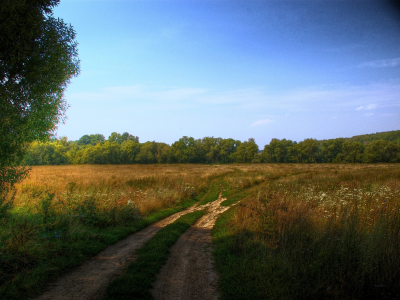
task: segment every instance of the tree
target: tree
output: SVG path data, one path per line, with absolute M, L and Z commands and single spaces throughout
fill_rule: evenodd
M 136 155 L 139 153 L 140 149 L 140 144 L 135 142 L 131 140 L 125 140 L 121 145 L 121 151 L 122 159 L 122 163 L 129 164 L 131 164 L 135 162 Z
M 155 154 L 157 149 L 155 148 L 157 147 L 156 142 L 152 142 L 149 141 L 145 143 L 140 145 L 140 150 L 135 159 L 138 163 L 155 163 L 156 161 L 156 159 Z
M 168 144 L 162 143 L 157 143 L 157 147 L 156 156 L 155 154 L 158 163 L 167 163 L 169 158 L 170 151 L 170 147 Z
M 239 141 L 235 141 L 234 139 L 230 138 L 228 139 L 222 139 L 220 143 L 220 149 L 221 147 L 220 155 L 221 163 L 228 163 L 232 161 L 231 155 L 235 152 Z
M 47 143 L 33 142 L 30 146 L 26 153 L 24 157 L 24 164 L 29 165 L 54 165 L 67 164 L 68 160 L 67 156 L 63 152 L 62 146 L 57 144 L 56 142 L 51 143 Z
M 101 134 L 92 134 L 88 135 L 85 135 L 80 138 L 77 142 L 78 145 L 87 145 L 92 144 L 90 145 L 95 145 L 98 143 L 104 142 L 105 141 L 105 137 Z
M 73 28 L 59 19 L 55 19 L 52 14 L 52 9 L 59 4 L 59 0 L 2 0 L 0 7 L 0 175 L 0 197 L 5 195 L 11 186 L 25 175 L 27 170 L 20 169 L 16 166 L 21 162 L 27 143 L 37 140 L 45 140 L 56 128 L 58 123 L 64 120 L 67 105 L 63 95 L 66 87 L 70 80 L 79 73 L 79 61 L 77 53 L 77 44 Z
M 300 162 L 303 162 L 316 163 L 317 157 L 319 150 L 319 148 L 318 141 L 314 139 L 305 139 L 305 140 L 299 143 L 299 148 Z
M 343 161 L 349 163 L 361 163 L 362 161 L 364 149 L 365 148 L 363 144 L 359 142 L 349 142 L 347 141 L 343 143 Z
M 121 134 L 120 134 L 116 132 L 112 132 L 108 138 L 108 141 L 111 142 L 120 142 L 118 143 L 122 142 L 122 138 Z
M 389 142 L 385 140 L 377 140 L 368 144 L 365 149 L 364 154 L 363 160 L 367 163 L 390 162 L 400 162 L 400 147 L 392 142 Z
M 339 153 L 343 153 L 343 149 L 344 139 L 342 138 L 338 138 L 336 139 L 328 140 L 322 142 L 322 154 L 324 161 L 329 163 L 334 162 Z
M 124 132 L 122 135 L 116 132 L 112 132 L 108 139 L 109 142 L 115 141 L 119 143 L 120 144 L 125 141 L 130 140 L 135 141 L 133 142 L 139 143 L 139 138 L 136 136 L 131 135 L 127 132 Z
M 233 158 L 235 162 L 241 163 L 252 162 L 259 162 L 260 158 L 259 157 L 258 150 L 259 150 L 258 146 L 253 138 L 249 138 L 248 141 L 246 141 L 242 143 L 237 147 L 237 151 L 233 154 Z
M 91 144 L 91 140 L 89 135 L 85 135 L 81 137 L 77 142 L 78 145 L 87 145 Z
M 256 143 L 254 138 L 249 138 L 247 143 L 246 146 L 247 157 L 246 158 L 246 162 L 259 162 L 259 153 L 258 155 L 259 148 L 257 144 Z
M 139 143 L 139 137 L 135 136 L 132 135 L 127 132 L 124 132 L 121 137 L 122 141 L 122 142 L 126 140 L 131 140 L 137 143 Z

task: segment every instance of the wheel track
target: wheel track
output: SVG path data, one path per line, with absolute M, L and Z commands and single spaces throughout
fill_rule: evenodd
M 170 216 L 146 228 L 131 235 L 102 251 L 96 256 L 83 263 L 82 265 L 57 279 L 54 283 L 48 284 L 45 292 L 36 298 L 36 300 L 70 300 L 74 299 L 85 300 L 95 300 L 102 299 L 108 285 L 114 278 L 122 274 L 127 265 L 135 259 L 134 251 L 141 247 L 162 228 L 170 224 L 183 215 L 208 207 L 213 203 L 209 203 L 199 206 L 195 205 L 185 210 Z
M 227 199 L 220 196 L 216 201 L 209 203 L 208 212 L 196 222 L 196 224 L 185 232 L 180 238 L 175 245 L 171 247 L 170 255 L 167 262 L 159 273 L 151 291 L 155 300 L 175 300 L 179 299 L 184 300 L 195 299 L 210 300 L 214 300 L 218 299 L 219 295 L 217 284 L 218 277 L 214 267 L 214 261 L 212 256 L 211 231 L 218 216 L 232 206 L 224 207 L 220 206 L 221 202 Z

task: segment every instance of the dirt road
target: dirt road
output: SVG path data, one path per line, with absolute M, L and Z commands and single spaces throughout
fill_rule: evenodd
M 198 210 L 202 210 L 211 204 L 200 206 L 193 206 L 186 210 L 170 216 L 134 234 L 133 234 L 104 250 L 97 255 L 69 273 L 62 277 L 52 284 L 48 285 L 47 290 L 41 295 L 34 299 L 41 300 L 70 300 L 74 299 L 85 300 L 90 300 L 101 299 L 108 285 L 113 278 L 121 274 L 125 268 L 134 258 L 134 251 L 142 246 L 162 228 L 171 223 L 183 215 Z
M 213 267 L 213 260 L 211 254 L 211 230 L 218 215 L 230 207 L 220 207 L 220 203 L 224 200 L 221 196 L 215 201 L 201 206 L 195 206 L 166 218 L 128 237 L 109 247 L 71 272 L 60 278 L 55 282 L 47 287 L 47 291 L 35 299 L 39 300 L 70 300 L 74 299 L 87 300 L 96 300 L 102 298 L 109 283 L 117 276 L 122 274 L 127 265 L 135 259 L 134 251 L 142 246 L 162 228 L 178 219 L 182 215 L 198 210 L 208 208 L 208 212 L 197 222 L 195 226 L 186 231 L 178 241 L 171 249 L 171 255 L 158 277 L 154 287 L 153 294 L 156 299 L 217 299 L 218 295 L 216 287 L 217 276 Z
M 230 207 L 223 207 L 219 205 L 225 199 L 220 196 L 217 201 L 211 203 L 206 214 L 192 227 L 185 232 L 171 249 L 170 255 L 166 264 L 158 275 L 152 291 L 153 297 L 158 300 L 167 300 L 178 299 L 182 300 L 197 299 L 207 300 L 218 299 L 218 290 L 216 285 L 218 277 L 215 271 L 213 258 L 211 252 L 212 248 L 211 239 L 211 230 L 214 225 L 218 215 L 227 210 Z

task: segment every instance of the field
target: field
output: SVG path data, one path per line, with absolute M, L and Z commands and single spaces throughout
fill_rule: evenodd
M 400 169 L 398 165 L 314 165 L 301 167 L 297 170 L 291 166 L 282 168 L 278 179 L 266 182 L 252 192 L 240 196 L 241 203 L 229 211 L 218 220 L 213 232 L 217 265 L 221 275 L 220 282 L 222 293 L 222 299 L 399 299 L 400 288 Z M 236 201 L 227 199 L 227 204 Z
M 13 206 L 0 222 L 0 294 L 6 299 L 14 299 L 39 294 L 50 279 L 60 275 L 122 238 L 195 203 L 206 204 L 214 201 L 220 192 L 227 200 L 220 205 L 236 205 L 221 215 L 213 229 L 214 258 L 219 275 L 220 299 L 399 299 L 400 288 L 400 166 L 396 164 L 359 165 L 355 164 L 253 164 L 207 165 L 178 164 L 174 165 L 83 165 L 34 167 L 26 180 L 17 186 Z
M 75 210 L 84 203 L 88 204 L 93 202 L 96 207 L 96 214 L 100 211 L 109 212 L 118 207 L 124 207 L 128 203 L 139 210 L 144 215 L 179 203 L 184 199 L 193 198 L 207 188 L 208 181 L 214 177 L 233 171 L 229 167 L 223 166 L 191 165 L 76 165 L 72 166 L 42 166 L 34 167 L 28 179 L 17 186 L 17 193 L 13 204 L 17 207 L 30 209 L 41 202 L 45 193 L 55 197 L 53 204 L 57 203 L 59 210 L 64 211 L 70 209 Z

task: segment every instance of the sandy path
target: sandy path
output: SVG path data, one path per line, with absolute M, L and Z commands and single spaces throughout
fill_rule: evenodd
M 211 203 L 201 206 L 194 206 L 184 211 L 177 213 L 158 222 L 132 235 L 105 249 L 96 256 L 85 262 L 79 267 L 73 270 L 69 273 L 61 277 L 55 282 L 47 286 L 47 291 L 35 299 L 70 300 L 74 299 L 87 300 L 101 299 L 108 285 L 113 278 L 121 274 L 125 268 L 134 258 L 134 251 L 142 246 L 162 228 L 171 223 L 183 215 L 197 210 L 201 210 L 211 205 Z
M 211 239 L 211 229 L 214 226 L 217 216 L 231 207 L 220 207 L 220 203 L 226 199 L 220 196 L 217 201 L 210 203 L 207 214 L 198 220 L 196 224 L 185 232 L 171 249 L 170 255 L 166 264 L 158 275 L 152 291 L 153 297 L 158 300 L 167 300 L 178 299 L 182 300 L 201 299 L 205 300 L 212 299 L 218 299 L 219 294 L 216 286 L 218 277 L 214 267 L 214 262 L 211 252 L 212 248 Z

